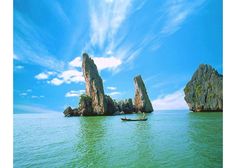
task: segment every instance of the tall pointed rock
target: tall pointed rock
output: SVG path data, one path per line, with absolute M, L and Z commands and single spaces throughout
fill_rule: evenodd
M 90 96 L 92 99 L 92 104 L 93 112 L 98 114 L 99 115 L 105 115 L 103 114 L 107 111 L 106 107 L 107 109 L 106 101 L 104 93 L 103 82 L 100 76 L 99 75 L 96 64 L 94 62 L 88 55 L 89 54 L 84 53 L 83 56 L 83 60 L 82 64 L 83 74 L 85 79 L 86 85 L 86 95 Z
M 147 112 L 152 112 L 153 110 L 153 108 L 147 93 L 144 82 L 143 81 L 141 75 L 139 75 L 134 78 L 135 88 L 135 95 L 134 102 L 136 111 L 146 112 L 149 113 Z

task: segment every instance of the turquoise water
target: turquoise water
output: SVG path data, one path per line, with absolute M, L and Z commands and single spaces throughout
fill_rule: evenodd
M 222 167 L 222 113 L 196 113 L 185 111 L 161 111 L 152 113 L 147 115 L 148 120 L 140 122 L 122 122 L 119 116 L 95 117 L 79 117 L 65 118 L 62 113 L 38 114 L 14 114 L 14 167 L 18 168 L 33 167 L 33 168 L 62 167 L 129 167 L 133 168 L 154 167 L 168 168 L 179 167 L 213 168 Z M 137 114 L 125 115 L 130 118 L 136 118 Z

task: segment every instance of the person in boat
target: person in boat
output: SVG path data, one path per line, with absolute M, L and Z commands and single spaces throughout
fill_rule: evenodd
M 145 119 L 145 113 L 143 111 L 143 119 Z

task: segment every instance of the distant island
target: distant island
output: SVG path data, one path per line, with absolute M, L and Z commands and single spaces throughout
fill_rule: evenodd
M 129 114 L 133 113 L 142 112 L 149 113 L 153 111 L 153 108 L 147 93 L 145 85 L 142 79 L 141 75 L 134 77 L 135 90 L 134 105 L 131 98 L 120 101 L 115 101 L 109 96 L 104 93 L 103 85 L 103 81 L 98 72 L 97 67 L 92 58 L 89 57 L 87 53 L 83 54 L 82 68 L 86 86 L 86 94 L 82 94 L 80 97 L 79 107 L 72 109 L 70 106 L 65 109 L 64 114 L 66 117 L 75 116 L 94 116 L 101 115 L 105 116 L 123 114 Z
M 222 112 L 223 110 L 223 75 L 219 74 L 212 66 L 205 64 L 201 64 L 194 74 L 193 75 L 191 80 L 189 81 L 184 89 L 185 97 L 185 101 L 186 101 L 188 105 L 190 110 L 194 112 Z

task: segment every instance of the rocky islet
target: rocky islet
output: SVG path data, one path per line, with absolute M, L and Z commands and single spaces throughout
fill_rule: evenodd
M 187 84 L 184 89 L 185 96 L 184 98 L 188 105 L 190 110 L 194 112 L 219 112 L 223 111 L 223 75 L 219 74 L 212 66 L 205 64 L 201 64 L 198 68 L 193 75 L 191 79 Z
M 109 96 L 104 94 L 103 81 L 98 72 L 97 67 L 92 58 L 89 57 L 87 53 L 83 53 L 83 58 L 82 65 L 83 75 L 85 79 L 86 94 L 81 95 L 80 98 L 79 107 L 72 109 L 70 106 L 65 109 L 64 114 L 66 117 L 75 116 L 87 116 L 106 115 L 129 114 L 141 111 L 142 112 L 152 112 L 153 110 L 152 105 L 148 97 L 146 89 L 143 81 L 140 75 L 134 78 L 135 86 L 135 105 L 131 98 L 119 101 L 115 101 Z

